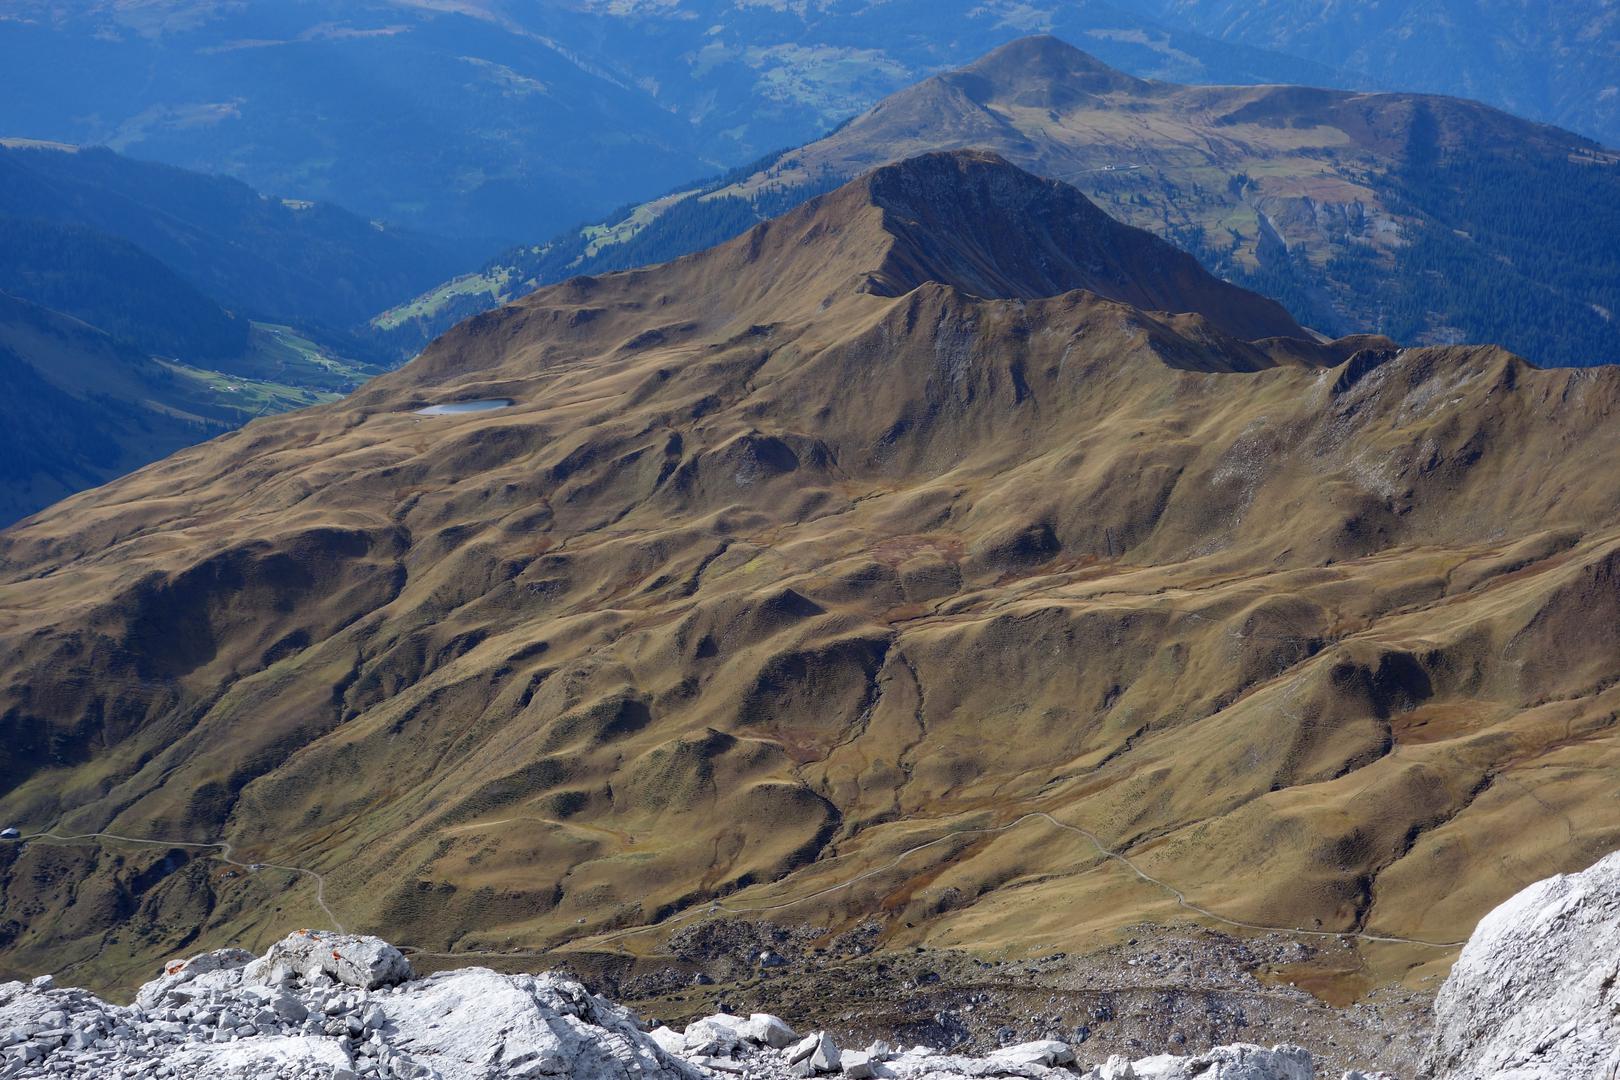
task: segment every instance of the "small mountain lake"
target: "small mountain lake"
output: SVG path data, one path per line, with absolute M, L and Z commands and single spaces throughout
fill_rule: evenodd
M 453 415 L 482 412 L 505 408 L 514 405 L 515 401 L 509 398 L 494 398 L 469 401 L 438 404 L 415 410 L 415 414 L 429 416 Z

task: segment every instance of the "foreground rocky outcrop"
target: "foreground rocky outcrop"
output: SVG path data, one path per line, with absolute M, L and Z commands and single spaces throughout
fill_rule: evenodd
M 1435 1002 L 1436 1026 L 1428 1057 L 1429 1070 L 1448 1080 L 1488 1077 L 1498 1080 L 1613 1079 L 1620 1075 L 1620 853 L 1614 853 L 1581 873 L 1555 876 L 1532 885 L 1491 912 L 1476 928 Z
M 692 1022 L 680 1033 L 664 1026 L 648 1031 L 627 1011 L 560 975 L 507 975 L 475 967 L 416 978 L 403 954 L 376 938 L 299 931 L 258 959 L 240 949 L 220 950 L 170 964 L 124 1008 L 82 990 L 56 988 L 49 977 L 0 985 L 0 1077 L 170 1077 L 203 1080 L 354 1080 L 365 1077 L 423 1080 L 693 1080 L 720 1075 L 772 1080 L 840 1075 L 848 1080 L 942 1080 L 953 1077 L 1080 1077 L 1097 1080 L 1312 1080 L 1312 1055 L 1299 1047 L 1222 1046 L 1200 1054 L 1082 1064 L 1069 1044 L 1050 1039 L 1006 1047 L 979 1058 L 877 1043 L 860 1050 L 840 1048 L 824 1031 L 802 1036 L 774 1015 L 712 1016 Z
M 443 1079 L 567 1077 L 595 1080 L 698 1080 L 699 1069 L 662 1049 L 626 1010 L 590 993 L 576 981 L 554 975 L 502 975 L 476 968 L 416 978 L 401 953 L 375 938 L 302 931 L 277 944 L 262 959 L 233 948 L 170 964 L 158 979 L 141 988 L 132 1007 L 113 1006 L 82 990 L 53 988 L 49 978 L 0 986 L 0 1043 L 5 1044 L 0 1076 L 251 1078 L 255 1080 L 351 1080 L 357 1076 Z

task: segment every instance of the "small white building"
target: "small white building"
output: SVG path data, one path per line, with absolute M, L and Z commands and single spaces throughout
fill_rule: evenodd
M 16 840 L 20 838 L 20 831 L 15 827 L 8 827 L 0 831 L 0 840 Z

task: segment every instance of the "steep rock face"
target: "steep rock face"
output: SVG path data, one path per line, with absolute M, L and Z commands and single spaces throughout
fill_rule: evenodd
M 904 168 L 879 168 L 858 186 L 884 212 L 884 228 L 895 238 L 871 284 L 884 295 L 902 295 L 928 282 L 941 281 L 976 296 L 1035 299 L 1082 289 L 1150 311 L 1196 311 L 1223 333 L 1244 340 L 1272 337 L 1309 337 L 1279 304 L 1212 277 L 1188 254 L 1144 231 L 1120 224 L 1067 184 L 1041 179 L 1007 165 L 998 155 L 973 152 L 930 154 L 908 162 Z
M 1583 871 L 1542 880 L 1509 899 L 1482 920 L 1454 966 L 1435 1003 L 1436 1031 L 1426 1060 L 1429 1071 L 1445 1080 L 1491 1077 L 1495 1080 L 1563 1080 L 1579 1076 L 1607 1080 L 1620 1075 L 1620 853 L 1615 853 Z

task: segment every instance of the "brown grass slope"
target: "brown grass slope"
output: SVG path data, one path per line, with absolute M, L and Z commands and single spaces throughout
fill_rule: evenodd
M 889 943 L 1078 948 L 1138 918 L 1203 918 L 1034 812 L 1088 831 L 1200 907 L 1238 922 L 1451 941 L 1521 883 L 1582 864 L 1620 842 L 1612 779 L 1620 760 L 1620 370 L 1540 371 L 1492 347 L 1400 350 L 1381 340 L 1239 339 L 1291 330 L 1274 305 L 1198 275 L 1181 257 L 1096 216 L 1071 193 L 977 153 L 893 165 L 725 246 L 651 270 L 571 281 L 464 324 L 415 362 L 339 404 L 262 421 L 84 495 L 0 536 L 0 816 L 28 827 L 234 843 L 236 858 L 316 869 L 341 920 L 425 949 L 656 948 L 661 935 L 602 936 L 702 915 L 711 902 L 833 928 L 878 915 Z M 80 963 L 101 982 L 131 981 L 163 954 L 199 941 L 264 939 L 318 918 L 311 882 L 274 869 L 232 877 L 186 848 L 109 843 L 0 848 L 0 966 L 11 972 Z M 510 410 L 428 419 L 410 411 L 427 402 L 506 396 Z M 1367 942 L 1377 971 L 1403 971 L 1444 952 Z

